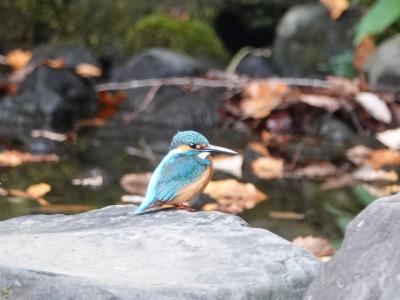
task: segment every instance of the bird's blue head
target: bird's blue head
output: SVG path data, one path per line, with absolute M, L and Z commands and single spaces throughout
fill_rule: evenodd
M 202 152 L 214 153 L 229 154 L 236 154 L 236 152 L 229 149 L 217 146 L 211 145 L 205 136 L 197 132 L 193 131 L 181 131 L 174 136 L 170 146 L 170 150 L 176 149 L 180 149 L 181 151 Z

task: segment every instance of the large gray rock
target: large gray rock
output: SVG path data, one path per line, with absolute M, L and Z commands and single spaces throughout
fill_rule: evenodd
M 307 293 L 306 300 L 351 300 L 355 299 L 362 300 L 378 299 L 383 300 L 398 300 L 400 293 L 400 209 L 400 194 L 377 200 L 370 205 L 355 218 L 347 227 L 345 239 L 342 246 L 335 256 L 327 264 L 323 271 L 311 285 Z
M 357 8 L 351 9 L 334 22 L 330 17 L 328 10 L 319 3 L 308 3 L 294 6 L 283 16 L 277 28 L 274 48 L 273 61 L 277 67 L 277 71 L 284 76 L 321 76 L 321 66 L 327 64 L 332 57 L 343 53 L 352 49 L 352 29 L 361 15 Z
M 39 215 L 22 217 L 0 222 L 0 288 L 11 299 L 163 299 L 301 299 L 307 287 L 319 271 L 320 263 L 312 255 L 264 229 L 251 228 L 239 217 L 217 212 L 209 213 L 204 212 L 190 213 L 182 211 L 168 210 L 141 215 L 133 215 L 134 206 L 113 206 L 73 216 L 55 215 L 51 216 Z
M 368 79 L 371 86 L 374 87 L 381 85 L 391 86 L 397 88 L 399 87 L 400 83 L 400 34 L 398 34 L 393 36 L 389 39 L 384 42 L 378 47 L 377 51 L 369 61 L 366 67 L 366 71 L 368 75 Z

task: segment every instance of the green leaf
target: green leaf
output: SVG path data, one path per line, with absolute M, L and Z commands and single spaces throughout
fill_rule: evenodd
M 353 191 L 362 204 L 366 206 L 373 202 L 376 198 L 375 196 L 370 193 L 366 190 L 360 185 L 358 185 L 353 188 Z
M 380 33 L 393 24 L 396 20 L 400 18 L 400 0 L 378 0 L 368 11 L 363 17 L 360 21 L 357 27 L 356 32 L 355 43 L 358 44 L 367 36 L 372 34 L 376 34 Z

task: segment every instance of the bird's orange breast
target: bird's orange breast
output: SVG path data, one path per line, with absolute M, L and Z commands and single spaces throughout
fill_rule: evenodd
M 187 202 L 195 197 L 203 191 L 211 179 L 213 174 L 213 167 L 211 163 L 207 168 L 203 175 L 202 175 L 194 182 L 186 186 L 180 190 L 177 196 L 174 200 L 170 202 L 172 205 L 176 205 L 181 204 Z

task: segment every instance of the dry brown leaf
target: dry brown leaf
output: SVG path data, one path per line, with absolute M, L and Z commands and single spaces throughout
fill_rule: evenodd
M 357 80 L 348 79 L 340 77 L 331 76 L 327 76 L 327 81 L 331 84 L 332 88 L 332 91 L 339 95 L 344 95 L 344 96 L 357 94 L 360 90 L 360 89 L 356 81 Z
M 349 6 L 349 4 L 348 0 L 320 0 L 320 1 L 328 10 L 332 19 L 335 20 L 337 20 L 343 13 L 343 12 L 347 10 Z
M 325 257 L 329 257 L 335 254 L 336 250 L 331 246 L 328 240 L 318 237 L 311 236 L 307 236 L 303 237 L 299 236 L 293 240 L 293 244 L 306 250 L 310 252 L 316 256 L 317 257 L 321 258 Z
M 372 167 L 368 166 L 363 166 L 354 171 L 352 175 L 354 180 L 369 181 L 385 181 L 394 182 L 398 180 L 398 176 L 396 172 L 394 171 L 374 170 Z
M 274 108 L 280 104 L 284 95 L 288 93 L 290 89 L 286 84 L 278 82 L 269 82 L 265 80 L 256 80 L 250 82 L 244 89 L 243 98 L 240 104 L 240 109 L 243 116 L 258 119 L 264 118 L 268 116 Z
M 314 163 L 302 168 L 297 169 L 294 173 L 295 177 L 308 178 L 322 178 L 327 176 L 336 175 L 338 171 L 337 167 L 331 163 L 327 162 L 317 162 L 319 163 Z
M 29 62 L 32 56 L 32 55 L 31 51 L 18 49 L 15 49 L 7 54 L 6 57 L 6 63 L 11 67 L 16 70 L 18 70 L 24 68 Z
M 49 184 L 45 183 L 41 183 L 33 185 L 32 185 L 27 188 L 26 192 L 30 197 L 35 199 L 43 197 L 46 194 L 51 191 L 51 187 Z
M 337 98 L 332 97 L 323 95 L 306 94 L 302 94 L 299 98 L 300 101 L 314 107 L 321 108 L 326 110 L 330 112 L 333 112 L 337 110 L 341 107 L 341 105 Z
M 75 68 L 75 73 L 80 76 L 89 78 L 94 77 L 98 77 L 102 75 L 102 70 L 98 67 L 94 65 L 86 63 L 80 63 L 82 64 L 78 64 Z
M 384 186 L 377 186 L 369 184 L 364 183 L 362 186 L 366 191 L 378 198 L 379 197 L 383 197 L 391 195 L 400 192 L 400 185 L 397 184 Z
M 383 132 L 378 133 L 376 136 L 378 140 L 386 146 L 392 149 L 400 150 L 400 128 L 396 128 L 398 129 L 387 130 Z
M 363 71 L 366 64 L 369 58 L 375 53 L 376 49 L 374 41 L 371 36 L 367 36 L 358 44 L 355 50 L 353 62 L 353 64 L 357 70 L 362 71 Z
M 276 158 L 269 156 L 266 156 L 258 158 L 251 163 L 252 172 L 257 176 L 264 179 L 281 178 L 283 174 L 284 164 L 284 160 L 280 158 Z
M 232 156 L 220 156 L 213 158 L 213 163 L 214 169 L 228 173 L 240 178 L 241 176 L 242 178 L 242 172 L 243 156 L 239 155 L 236 155 Z
M 62 58 L 54 58 L 56 59 L 45 58 L 42 63 L 52 68 L 56 69 L 60 69 L 65 67 L 65 60 Z
M 380 149 L 372 152 L 370 156 L 367 161 L 367 163 L 373 167 L 375 169 L 379 169 L 383 167 L 384 166 L 396 166 L 400 165 L 400 152 L 395 150 L 387 149 Z
M 370 156 L 373 151 L 372 149 L 367 147 L 363 145 L 357 145 L 347 150 L 346 155 L 347 159 L 353 163 L 357 165 L 361 165 L 365 163 L 366 161 Z
M 264 156 L 268 156 L 269 154 L 267 147 L 263 144 L 258 142 L 253 142 L 248 145 L 248 147 L 249 149 Z
M 236 213 L 240 213 L 245 209 L 249 209 L 254 207 L 258 203 L 267 199 L 267 195 L 258 190 L 253 184 L 249 183 L 243 183 L 238 181 L 234 179 L 227 179 L 225 180 L 211 181 L 207 186 L 204 193 L 215 199 L 218 205 L 218 209 L 225 212 Z
M 60 161 L 58 156 L 54 154 L 42 155 L 34 155 L 30 153 L 15 151 L 17 150 L 6 150 L 8 151 L 1 152 L 0 155 L 0 166 L 13 167 L 14 167 L 26 162 L 56 162 Z
M 33 209 L 34 212 L 37 213 L 51 214 L 58 213 L 76 213 L 85 212 L 94 209 L 95 207 L 87 205 L 64 204 L 63 204 L 48 204 L 50 205 L 42 206 Z
M 373 118 L 381 122 L 388 124 L 392 121 L 392 116 L 390 111 L 386 103 L 377 95 L 373 93 L 369 92 L 362 92 L 356 95 L 355 99 Z
M 301 220 L 305 219 L 305 215 L 300 213 L 288 211 L 269 211 L 268 215 L 269 215 L 270 218 L 278 219 L 291 220 Z
M 347 173 L 346 173 L 339 176 L 334 176 L 329 178 L 322 184 L 322 188 L 325 189 L 335 189 L 347 186 L 352 186 L 353 184 L 353 178 L 351 174 Z
M 120 184 L 123 189 L 127 192 L 133 194 L 141 195 L 145 195 L 152 173 L 148 172 L 144 173 L 135 173 L 125 174 L 120 180 Z

